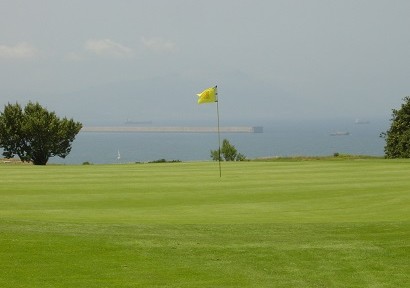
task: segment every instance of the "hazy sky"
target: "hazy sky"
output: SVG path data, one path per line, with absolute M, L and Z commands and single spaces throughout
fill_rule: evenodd
M 72 117 L 87 124 L 96 122 L 121 123 L 127 119 L 161 121 L 196 121 L 215 116 L 215 104 L 196 105 L 197 93 L 213 85 L 219 85 L 221 120 L 244 122 L 251 124 L 270 120 L 336 118 L 359 118 L 390 117 L 391 111 L 402 103 L 402 98 L 410 94 L 410 1 L 406 0 L 279 0 L 211 0 L 205 1 L 179 0 L 0 0 L 0 105 L 18 101 L 23 104 L 30 100 L 36 101 L 63 116 Z

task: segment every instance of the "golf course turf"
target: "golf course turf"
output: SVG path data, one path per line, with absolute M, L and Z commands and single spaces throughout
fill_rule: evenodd
M 57 165 L 41 166 L 0 164 L 0 287 L 246 287 L 410 287 L 410 160 L 360 159 L 335 160 L 325 159 L 304 161 L 259 161 L 222 163 L 222 178 L 219 177 L 218 163 L 211 162 L 103 165 Z

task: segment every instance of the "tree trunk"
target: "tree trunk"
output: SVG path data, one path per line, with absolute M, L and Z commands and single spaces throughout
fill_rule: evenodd
M 32 161 L 34 165 L 46 165 L 49 159 L 50 158 L 46 155 L 37 155 L 32 157 Z

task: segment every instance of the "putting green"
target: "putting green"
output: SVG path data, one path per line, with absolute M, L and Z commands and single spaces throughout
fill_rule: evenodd
M 409 283 L 410 195 L 410 160 L 359 159 L 354 160 L 283 161 L 222 163 L 222 178 L 219 178 L 218 166 L 215 162 L 71 166 L 0 165 L 0 287 L 376 287 L 399 287 Z

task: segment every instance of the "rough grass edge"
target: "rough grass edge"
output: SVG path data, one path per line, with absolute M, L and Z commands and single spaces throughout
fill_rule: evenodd
M 376 159 L 385 159 L 385 157 L 383 156 L 361 155 L 345 154 L 334 153 L 336 154 L 325 156 L 304 156 L 300 155 L 290 156 L 282 156 L 262 157 L 253 159 L 252 161 L 268 162 L 277 161 L 306 161 L 329 160 L 335 161 L 346 160 L 353 160 Z
M 252 159 L 246 159 L 245 162 L 252 161 L 260 162 L 289 161 L 307 161 L 330 160 L 334 161 L 345 160 L 353 160 L 376 159 L 387 159 L 383 156 L 362 155 L 344 154 L 334 153 L 333 155 L 323 156 L 305 156 L 301 155 L 289 156 L 274 156 L 260 157 Z M 32 165 L 32 163 L 23 162 L 18 159 L 14 158 L 7 159 L 3 157 L 0 161 L 0 165 Z M 135 164 L 140 164 L 149 163 L 147 164 L 156 163 L 179 163 L 183 161 L 177 160 L 171 160 L 159 159 L 159 160 L 144 162 L 135 162 Z M 87 161 L 82 163 L 82 165 L 92 165 L 93 163 Z M 53 165 L 60 165 L 60 164 L 53 164 L 48 164 L 48 166 Z M 132 162 L 128 163 L 123 164 L 132 164 Z M 196 162 L 203 162 L 201 161 L 193 161 Z M 74 165 L 81 165 L 79 164 L 71 164 Z M 62 166 L 67 164 L 61 164 Z

